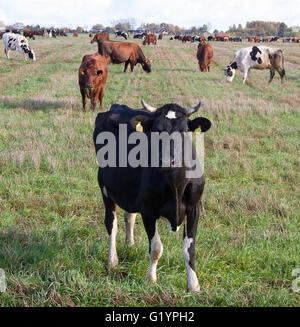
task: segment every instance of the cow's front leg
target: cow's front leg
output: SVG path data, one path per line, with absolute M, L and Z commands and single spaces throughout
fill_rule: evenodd
M 134 226 L 137 213 L 129 213 L 125 211 L 124 213 L 124 217 L 126 229 L 126 244 L 129 245 L 133 245 L 134 243 Z
M 11 59 L 9 57 L 9 52 L 10 50 L 5 48 L 5 52 L 7 59 Z
M 142 216 L 143 218 L 144 225 L 148 236 L 149 242 L 149 248 L 150 264 L 146 277 L 146 279 L 148 279 L 152 282 L 156 282 L 157 278 L 156 273 L 157 263 L 163 252 L 163 246 L 158 233 L 157 230 L 156 223 L 156 219 L 150 218 L 149 220 L 149 217 Z
M 243 72 L 243 83 L 244 85 L 247 79 L 248 73 L 248 69 L 245 69 Z
M 109 245 L 108 264 L 109 268 L 111 268 L 115 267 L 118 263 L 118 258 L 116 248 L 116 237 L 118 229 L 117 226 L 117 216 L 115 210 L 115 204 L 108 196 L 104 186 L 102 190 L 104 205 L 105 203 L 105 224 L 107 231 L 109 235 Z
M 127 70 L 127 68 L 129 64 L 129 61 L 126 61 L 124 65 L 124 74 Z
M 185 219 L 184 229 L 183 244 L 183 253 L 186 267 L 187 279 L 187 291 L 199 291 L 200 287 L 198 281 L 195 271 L 194 258 L 195 260 L 195 241 L 199 216 L 199 204 L 197 204 L 188 210 L 187 215 Z

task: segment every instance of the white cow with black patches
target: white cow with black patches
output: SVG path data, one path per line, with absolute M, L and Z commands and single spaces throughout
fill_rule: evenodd
M 282 49 L 277 49 L 264 46 L 254 46 L 252 47 L 242 48 L 236 52 L 232 59 L 230 63 L 227 67 L 223 69 L 228 82 L 232 82 L 232 81 L 238 68 L 243 74 L 243 83 L 244 85 L 249 75 L 250 78 L 250 70 L 253 69 L 270 69 L 270 77 L 269 84 L 275 75 L 275 69 L 279 74 L 282 82 L 285 75 L 284 64 L 284 58 Z
M 18 52 L 24 55 L 24 60 L 26 61 L 28 57 L 30 60 L 34 61 L 36 60 L 34 51 L 30 48 L 27 39 L 23 36 L 18 34 L 10 33 L 5 33 L 3 36 L 3 40 L 5 49 L 5 53 L 7 57 L 8 60 L 9 58 L 9 51 L 11 50 L 15 51 L 16 58 L 18 56 Z

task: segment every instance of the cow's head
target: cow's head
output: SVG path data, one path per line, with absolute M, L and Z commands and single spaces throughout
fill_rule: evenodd
M 30 49 L 28 49 L 28 56 L 30 60 L 35 61 L 36 61 L 36 59 L 34 51 Z
M 145 133 L 151 132 L 161 133 L 165 132 L 169 135 L 173 134 L 173 133 L 182 135 L 186 132 L 193 132 L 197 129 L 200 128 L 202 132 L 206 132 L 211 126 L 211 122 L 207 119 L 203 117 L 199 117 L 192 120 L 188 118 L 199 109 L 202 103 L 200 103 L 194 107 L 188 108 L 186 109 L 176 104 L 167 104 L 159 108 L 156 108 L 149 105 L 142 99 L 142 104 L 145 110 L 151 113 L 151 115 L 148 113 L 144 115 L 137 115 L 131 119 L 131 126 L 136 129 L 137 124 L 141 124 Z M 159 155 L 158 153 L 160 166 L 165 170 L 173 170 L 178 168 L 178 162 L 176 162 L 176 150 L 174 146 L 174 142 L 170 142 L 170 149 L 168 157 L 164 157 L 160 148 Z
M 103 71 L 101 67 L 97 67 L 97 63 L 96 66 L 94 62 L 84 67 L 80 67 L 79 70 L 79 77 L 81 81 L 84 81 L 84 86 L 88 98 L 91 98 L 93 89 L 96 85 L 98 85 L 100 81 L 102 78 Z
M 145 61 L 144 61 L 141 63 L 142 67 L 145 72 L 150 73 L 151 71 L 151 64 L 148 58 L 146 58 Z
M 237 63 L 234 61 L 225 68 L 223 70 L 226 77 L 227 82 L 232 82 L 233 79 L 235 75 L 237 67 Z

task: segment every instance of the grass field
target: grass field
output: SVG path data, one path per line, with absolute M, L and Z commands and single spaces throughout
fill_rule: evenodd
M 7 290 L 0 294 L 0 306 L 300 306 L 300 294 L 292 291 L 292 269 L 300 268 L 299 171 L 300 44 L 277 44 L 285 51 L 286 85 L 281 85 L 277 72 L 272 84 L 268 85 L 269 71 L 253 71 L 252 80 L 243 86 L 240 73 L 231 84 L 227 83 L 221 68 L 228 64 L 237 49 L 251 44 L 213 42 L 214 60 L 210 73 L 200 73 L 196 59 L 197 44 L 183 44 L 165 39 L 156 46 L 142 46 L 144 53 L 151 60 L 153 72 L 147 75 L 138 64 L 133 74 L 122 72 L 122 65 L 110 65 L 104 99 L 104 107 L 107 111 L 114 102 L 140 108 L 140 98 L 155 106 L 173 102 L 185 106 L 194 105 L 201 99 L 203 108 L 198 113 L 212 121 L 212 127 L 205 135 L 205 162 L 206 188 L 204 194 L 206 213 L 200 217 L 196 246 L 196 270 L 201 288 L 199 294 L 186 292 L 186 278 L 182 247 L 182 229 L 177 233 L 170 233 L 165 223 L 159 222 L 159 231 L 164 247 L 164 253 L 158 264 L 158 282 L 154 284 L 144 282 L 149 263 L 147 238 L 140 216 L 137 220 L 135 230 L 135 246 L 125 247 L 125 229 L 122 209 L 118 211 L 119 222 L 118 245 L 119 265 L 111 271 L 107 270 L 108 238 L 104 224 L 104 209 L 97 181 L 97 168 L 92 138 L 96 112 L 82 112 L 77 73 L 83 55 L 96 52 L 96 45 L 91 45 L 87 34 L 74 37 L 52 39 L 38 38 L 30 43 L 36 54 L 37 62 L 25 63 L 20 55 L 16 60 L 13 51 L 9 61 L 5 58 L 2 40 L 0 46 L 0 267 L 6 272 Z

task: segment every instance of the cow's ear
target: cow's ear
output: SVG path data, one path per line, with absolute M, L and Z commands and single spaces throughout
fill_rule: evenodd
M 134 116 L 130 121 L 130 124 L 135 130 L 145 132 L 149 131 L 152 127 L 153 123 L 153 119 L 147 115 L 136 115 L 138 116 Z
M 101 70 L 97 70 L 97 75 L 99 75 L 103 74 L 103 71 Z
M 188 126 L 189 130 L 194 132 L 198 127 L 200 128 L 201 132 L 205 132 L 210 129 L 211 125 L 211 121 L 203 117 L 199 117 L 192 120 L 188 120 Z

